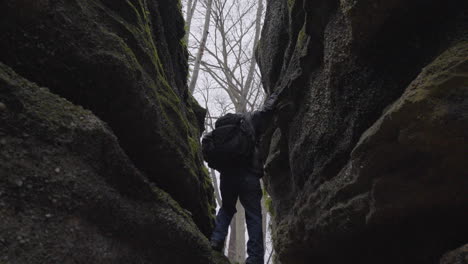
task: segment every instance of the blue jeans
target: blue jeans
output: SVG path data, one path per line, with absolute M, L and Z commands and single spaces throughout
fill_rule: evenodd
M 249 238 L 247 245 L 247 249 L 248 257 L 245 264 L 264 264 L 264 258 L 263 236 L 262 227 L 262 216 L 261 203 L 262 193 L 258 176 L 246 170 L 235 169 L 225 173 L 221 173 L 220 185 L 222 201 L 222 205 L 216 217 L 216 225 L 211 238 L 212 241 L 220 242 L 224 242 L 227 235 L 230 223 L 236 211 L 236 205 L 238 197 L 245 210 L 246 221 Z

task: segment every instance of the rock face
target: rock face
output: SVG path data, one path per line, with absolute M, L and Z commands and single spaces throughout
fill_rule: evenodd
M 120 145 L 131 160 L 150 180 L 166 191 L 184 208 L 188 210 L 203 233 L 207 235 L 211 232 L 214 208 L 213 191 L 202 162 L 198 141 L 203 124 L 204 112 L 187 92 L 186 81 L 188 64 L 186 48 L 181 41 L 184 34 L 183 21 L 177 1 L 162 0 L 96 1 L 92 0 L 26 1 L 7 0 L 0 3 L 0 29 L 2 37 L 0 44 L 0 61 L 14 69 L 18 74 L 91 111 L 108 124 L 117 137 Z
M 161 0 L 97 1 L 93 0 L 25 1 L 7 0 L 0 3 L 0 263 L 226 263 L 226 259 L 212 253 L 207 238 L 213 227 L 214 202 L 212 185 L 202 161 L 199 143 L 205 112 L 187 92 L 186 81 L 188 68 L 186 46 L 181 40 L 184 35 L 183 22 L 178 1 Z
M 464 264 L 468 263 L 468 244 L 465 245 L 444 255 L 440 262 L 440 264 Z
M 90 112 L 18 76 L 4 64 L 0 64 L 0 101 L 4 107 L 0 112 L 0 245 L 0 260 L 4 263 L 218 263 L 211 251 L 207 240 L 184 209 L 166 193 L 149 182 L 146 177 L 135 168 L 120 146 L 116 138 L 104 123 Z
M 266 155 L 266 185 L 271 196 L 274 219 L 274 244 L 279 264 L 310 263 L 438 263 L 444 253 L 467 242 L 468 177 L 465 163 L 468 146 L 468 28 L 466 1 L 393 1 L 389 0 L 369 1 L 303 1 L 269 0 L 265 24 L 257 54 L 266 91 L 282 89 L 276 120 L 263 140 L 263 150 Z

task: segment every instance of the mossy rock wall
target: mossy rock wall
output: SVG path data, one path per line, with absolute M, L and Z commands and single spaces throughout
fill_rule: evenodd
M 0 3 L 0 61 L 8 65 L 24 77 L 91 111 L 108 124 L 117 137 L 120 145 L 135 165 L 156 185 L 169 193 L 184 209 L 188 210 L 203 233 L 208 236 L 212 230 L 214 207 L 213 190 L 203 167 L 198 141 L 203 127 L 204 112 L 187 92 L 186 81 L 188 70 L 186 46 L 181 41 L 184 35 L 184 24 L 178 1 L 160 0 L 114 0 L 28 1 L 5 0 Z
M 0 63 L 0 263 L 179 263 L 219 264 L 227 262 L 212 252 L 208 240 L 200 231 L 187 211 L 183 209 L 165 192 L 153 184 L 136 168 L 120 146 L 117 138 L 105 124 L 90 112 L 20 77 L 4 64 Z
M 272 200 L 273 216 L 273 240 L 279 264 L 329 263 L 437 263 L 445 252 L 467 243 L 466 212 L 468 186 L 465 164 L 467 144 L 467 56 L 466 52 L 468 1 L 425 1 L 379 0 L 338 1 L 270 0 L 267 6 L 265 24 L 257 53 L 264 85 L 267 91 L 283 90 L 275 120 L 263 140 L 262 148 L 266 158 L 266 174 L 264 179 Z

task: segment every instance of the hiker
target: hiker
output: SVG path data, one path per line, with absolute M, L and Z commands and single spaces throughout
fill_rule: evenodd
M 264 264 L 264 250 L 262 226 L 262 215 L 261 204 L 262 192 L 259 179 L 263 176 L 263 165 L 260 159 L 257 144 L 273 115 L 273 111 L 279 93 L 273 93 L 265 102 L 262 110 L 240 114 L 227 114 L 216 121 L 215 130 L 205 135 L 202 141 L 203 154 L 209 166 L 220 172 L 220 185 L 222 204 L 216 218 L 216 225 L 211 238 L 211 245 L 214 250 L 221 252 L 228 232 L 228 228 L 233 217 L 236 212 L 236 205 L 238 197 L 245 210 L 246 221 L 249 238 L 247 245 L 248 257 L 245 264 Z

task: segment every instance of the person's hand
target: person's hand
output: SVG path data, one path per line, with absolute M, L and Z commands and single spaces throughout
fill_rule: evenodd
M 267 98 L 264 104 L 263 109 L 263 110 L 268 111 L 273 110 L 275 109 L 277 105 L 279 100 L 278 98 L 283 91 L 284 90 L 284 86 L 283 88 L 276 90 Z

